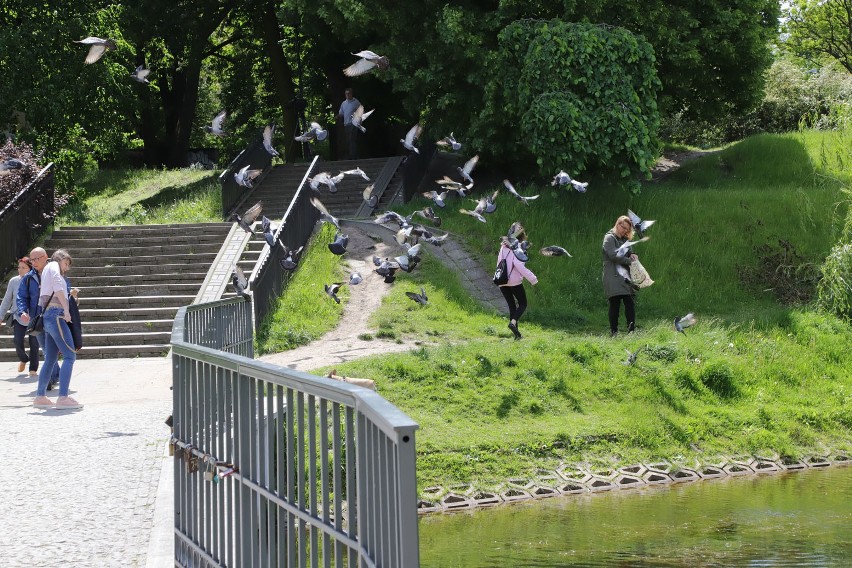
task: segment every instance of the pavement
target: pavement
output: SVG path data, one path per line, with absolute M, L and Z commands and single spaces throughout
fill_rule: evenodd
M 171 432 L 163 421 L 171 412 L 171 366 L 169 358 L 138 358 L 134 359 L 92 359 L 76 361 L 69 393 L 85 406 L 79 410 L 42 410 L 31 407 L 37 379 L 17 373 L 17 363 L 0 363 L 0 419 L 3 434 L 0 438 L 0 486 L 7 488 L 0 509 L 0 567 L 150 567 L 173 566 L 173 515 L 172 460 L 167 458 L 167 443 Z M 56 390 L 47 394 L 55 400 Z

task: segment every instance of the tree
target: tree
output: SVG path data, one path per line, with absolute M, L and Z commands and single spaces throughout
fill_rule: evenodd
M 852 0 L 795 0 L 788 3 L 786 29 L 788 34 L 786 44 L 794 53 L 811 61 L 822 55 L 829 56 L 841 64 L 848 72 L 852 74 Z

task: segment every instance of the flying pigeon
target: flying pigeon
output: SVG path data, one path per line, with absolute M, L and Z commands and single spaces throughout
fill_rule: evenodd
M 587 191 L 588 182 L 579 182 L 571 178 L 565 171 L 561 170 L 553 179 L 551 186 L 558 186 L 566 185 L 570 183 L 577 192 L 584 193 Z
M 503 182 L 504 185 L 510 194 L 514 195 L 518 200 L 522 202 L 526 205 L 529 205 L 529 201 L 536 199 L 540 196 L 539 195 L 529 196 L 521 196 L 515 189 L 511 183 L 508 179 L 504 179 Z
M 572 255 L 565 249 L 559 246 L 552 245 L 545 247 L 541 248 L 539 252 L 544 256 L 565 256 L 572 257 Z
M 272 143 L 272 139 L 274 135 L 275 129 L 275 124 L 270 124 L 265 127 L 263 134 L 263 145 L 267 152 L 272 156 L 279 156 L 279 153 L 273 148 Z
M 361 58 L 357 61 L 343 70 L 344 75 L 351 77 L 358 76 L 366 73 L 377 67 L 383 71 L 387 70 L 389 66 L 389 59 L 385 56 L 381 56 L 369 50 L 364 50 L 357 53 L 351 54 Z
M 636 244 L 647 241 L 651 238 L 646 236 L 634 241 L 627 241 L 615 250 L 616 256 L 623 257 L 627 256 L 629 249 Z M 616 272 L 623 278 L 632 284 L 632 280 L 629 272 L 629 268 L 620 264 L 615 264 Z
M 471 174 L 478 162 L 479 156 L 475 155 L 466 162 L 463 167 L 458 167 L 457 169 L 460 174 L 462 178 L 469 182 L 471 188 L 474 182 L 474 181 L 470 174 Z
M 310 122 L 310 129 L 303 134 L 295 137 L 294 139 L 299 142 L 310 142 L 311 140 L 324 141 L 328 134 L 328 131 L 322 128 L 320 124 L 316 122 Z
M 237 294 L 241 295 L 246 300 L 250 299 L 250 295 L 245 291 L 248 286 L 248 281 L 242 269 L 238 266 L 234 264 L 231 277 L 232 284 Z
M 216 136 L 226 136 L 228 133 L 221 128 L 226 117 L 226 111 L 222 111 L 215 116 L 210 125 L 204 125 L 204 131 L 208 133 L 212 134 Z
M 509 229 L 507 233 L 507 237 L 511 239 L 516 239 L 523 231 L 522 225 L 518 222 L 513 222 Z
M 433 200 L 437 206 L 441 208 L 445 207 L 445 203 L 444 201 L 448 195 L 447 190 L 439 194 L 435 191 L 428 191 L 421 194 L 425 197 Z
M 424 237 L 424 241 L 435 246 L 439 246 L 439 247 L 443 245 L 443 241 L 447 238 L 449 233 L 445 233 L 445 234 L 441 236 L 431 235 L 427 237 Z
M 431 206 L 428 206 L 424 208 L 415 212 L 415 213 L 424 218 L 431 221 L 435 227 L 441 227 L 441 217 L 437 216 Z
M 329 172 L 320 172 L 308 179 L 311 189 L 318 190 L 320 184 L 325 184 L 328 188 L 330 193 L 336 193 L 338 190 L 336 183 L 337 176 L 331 176 Z M 340 180 L 342 180 L 341 176 Z
M 353 271 L 350 275 L 349 284 L 352 285 L 356 285 L 360 284 L 363 280 L 363 279 L 362 275 L 358 272 L 357 271 Z
M 8 173 L 8 171 L 22 169 L 26 167 L 26 163 L 18 159 L 14 158 L 6 158 L 0 162 L 0 173 Z
M 471 216 L 483 223 L 488 222 L 482 214 L 475 210 L 471 211 L 463 208 L 458 210 L 460 213 Z
M 392 283 L 395 279 L 395 272 L 400 268 L 399 264 L 386 258 L 384 260 L 374 256 L 373 261 L 377 268 L 374 271 L 384 278 L 384 283 Z
M 348 235 L 343 235 L 338 231 L 335 236 L 334 241 L 328 244 L 329 250 L 334 254 L 339 256 L 344 254 L 348 245 L 349 239 Z
M 275 239 L 274 232 L 275 232 L 272 228 L 271 222 L 266 216 L 262 216 L 261 223 L 262 221 L 262 229 L 265 240 L 271 249 L 275 247 L 279 241 Z
M 315 197 L 311 197 L 310 201 L 313 206 L 320 212 L 320 216 L 322 221 L 332 223 L 339 231 L 340 229 L 339 221 L 335 217 L 331 215 L 320 201 Z
M 421 291 L 420 295 L 414 292 L 406 292 L 407 296 L 418 304 L 421 305 L 426 305 L 428 302 L 428 298 L 422 285 L 420 289 Z
M 404 228 L 410 225 L 411 218 L 412 216 L 405 217 L 393 211 L 389 210 L 374 219 L 374 224 L 381 224 L 393 222 L 398 224 L 400 228 Z
M 415 140 L 419 137 L 422 131 L 420 124 L 415 124 L 407 133 L 404 139 L 400 140 L 404 147 L 409 150 L 419 154 L 419 150 L 414 144 Z
M 454 151 L 459 151 L 463 145 L 455 140 L 454 136 L 452 132 L 450 135 L 436 142 L 436 145 L 444 147 L 449 147 Z
M 483 212 L 487 214 L 493 213 L 496 209 L 496 199 L 499 194 L 499 189 L 494 191 L 491 195 L 486 195 L 485 200 L 485 207 Z
M 329 285 L 327 284 L 324 285 L 325 293 L 330 297 L 338 304 L 340 304 L 340 300 L 337 296 L 337 293 L 340 289 L 343 283 L 333 283 Z
M 262 211 L 262 202 L 258 202 L 246 211 L 242 216 L 235 214 L 234 217 L 239 225 L 241 227 L 248 233 L 253 234 L 253 230 L 252 226 Z
M 631 352 L 625 348 L 627 355 L 627 359 L 622 363 L 627 366 L 630 366 L 634 364 L 639 354 L 645 348 L 641 347 L 633 352 Z
M 147 77 L 150 73 L 149 69 L 144 68 L 144 65 L 139 65 L 129 76 L 136 81 L 142 83 L 149 83 Z
M 510 248 L 516 258 L 522 262 L 526 262 L 529 260 L 527 252 L 530 245 L 529 241 L 521 241 L 516 238 L 505 236 L 501 238 L 501 242 Z
M 378 195 L 373 195 L 372 192 L 374 188 L 374 184 L 369 184 L 363 191 L 362 196 L 364 200 L 371 209 L 376 207 L 378 203 Z
M 284 247 L 283 258 L 279 261 L 283 269 L 290 271 L 294 270 L 296 267 L 301 254 L 304 248 L 303 246 L 296 250 L 292 251 L 285 246 Z
M 684 329 L 688 328 L 696 323 L 696 319 L 693 313 L 689 313 L 682 317 L 678 317 L 674 318 L 674 329 L 679 332 L 685 335 Z
M 643 220 L 636 214 L 632 210 L 628 209 L 628 216 L 634 228 L 640 235 L 652 225 L 657 221 L 654 220 Z
M 250 170 L 250 165 L 246 165 L 233 175 L 237 185 L 248 188 L 252 188 L 254 180 L 261 174 L 263 170 L 259 169 Z
M 370 178 L 366 174 L 360 167 L 356 167 L 356 168 L 348 170 L 342 171 L 337 175 L 357 175 L 362 177 L 366 181 L 370 181 Z
M 365 112 L 363 105 L 360 105 L 353 113 L 351 119 L 351 124 L 360 129 L 364 133 L 366 132 L 366 128 L 362 124 L 374 111 L 375 109 Z
M 76 43 L 79 43 L 91 46 L 85 60 L 85 64 L 93 64 L 99 60 L 107 50 L 113 50 L 117 48 L 116 43 L 110 39 L 103 39 L 91 36 L 81 40 L 72 40 Z

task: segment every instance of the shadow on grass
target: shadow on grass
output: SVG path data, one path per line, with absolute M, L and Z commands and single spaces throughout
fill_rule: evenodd
M 176 186 L 170 186 L 163 189 L 156 194 L 137 202 L 147 209 L 151 209 L 169 204 L 180 199 L 185 199 L 200 195 L 209 189 L 211 185 L 217 184 L 216 178 L 211 176 L 184 185 Z

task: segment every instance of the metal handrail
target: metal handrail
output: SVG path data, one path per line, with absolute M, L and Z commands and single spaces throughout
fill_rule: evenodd
M 416 500 L 415 435 L 418 425 L 378 394 L 347 383 L 330 380 L 250 358 L 252 334 L 249 303 L 239 297 L 180 308 L 172 332 L 175 474 L 175 564 L 181 566 L 259 566 L 264 565 L 413 567 L 419 565 Z M 220 482 L 202 480 L 202 472 L 212 479 L 222 476 Z
M 252 169 L 260 169 L 264 171 L 259 178 L 255 180 L 255 184 L 259 184 L 264 176 L 271 170 L 272 156 L 268 153 L 263 145 L 262 135 L 258 134 L 254 140 L 234 158 L 227 168 L 220 174 L 219 181 L 222 188 L 221 198 L 222 208 L 222 216 L 227 219 L 234 210 L 245 199 L 246 188 L 239 186 L 232 175 L 247 165 L 252 166 Z
M 2 268 L 12 264 L 20 257 L 27 253 L 29 248 L 43 232 L 45 228 L 53 222 L 55 205 L 54 163 L 51 162 L 41 170 L 24 188 L 20 190 L 0 212 L 0 264 Z

